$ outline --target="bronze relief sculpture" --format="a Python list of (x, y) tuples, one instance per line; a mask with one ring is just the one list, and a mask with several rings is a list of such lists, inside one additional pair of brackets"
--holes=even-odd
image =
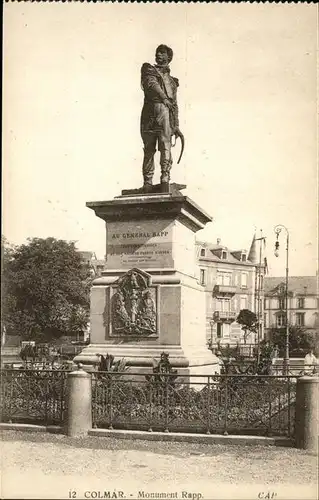
[(124, 336), (133, 334), (147, 336), (157, 334), (157, 317), (155, 299), (155, 290), (149, 287), (150, 282), (147, 278), (146, 273), (137, 269), (133, 269), (117, 280), (117, 290), (112, 299), (112, 310), (111, 314), (112, 320), (112, 334)]

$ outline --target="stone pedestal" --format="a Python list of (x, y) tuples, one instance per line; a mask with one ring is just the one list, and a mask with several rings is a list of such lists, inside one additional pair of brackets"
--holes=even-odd
[(86, 205), (106, 222), (106, 270), (93, 283), (91, 294), (91, 342), (74, 361), (92, 366), (98, 362), (98, 354), (113, 354), (116, 359), (125, 358), (127, 364), (135, 370), (150, 368), (163, 351), (168, 353), (171, 364), (186, 374), (211, 374), (218, 370), (218, 359), (207, 349), (205, 333), (206, 310), (204, 288), (198, 283), (198, 270), (196, 258), (195, 233), (213, 219), (173, 185), (169, 192), (148, 194), (128, 191), (111, 201), (91, 202)]

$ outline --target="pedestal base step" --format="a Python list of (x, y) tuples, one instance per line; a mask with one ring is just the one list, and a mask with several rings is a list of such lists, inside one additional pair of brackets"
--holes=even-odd
[(74, 363), (82, 363), (85, 369), (95, 369), (99, 361), (99, 355), (114, 355), (114, 362), (123, 359), (126, 361), (126, 366), (130, 367), (131, 371), (152, 371), (155, 360), (158, 362), (163, 351), (169, 355), (169, 361), (173, 369), (177, 369), (179, 374), (181, 372), (191, 375), (213, 375), (219, 372), (219, 359), (206, 348), (201, 348), (188, 346), (184, 350), (182, 347), (174, 345), (153, 345), (153, 346), (142, 344), (137, 345), (109, 344), (91, 344), (84, 348), (83, 351), (74, 358)]
[(121, 191), (122, 196), (131, 196), (129, 195), (135, 196), (140, 194), (155, 195), (166, 193), (172, 194), (174, 196), (181, 195), (180, 191), (186, 188), (186, 185), (182, 184), (172, 183), (171, 184), (167, 183), (163, 183), (159, 184), (151, 185), (135, 189), (127, 189)]

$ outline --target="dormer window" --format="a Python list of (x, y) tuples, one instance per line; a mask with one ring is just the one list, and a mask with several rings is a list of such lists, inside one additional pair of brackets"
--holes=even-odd
[(200, 252), (200, 256), (202, 257), (206, 257), (206, 249), (205, 248), (201, 248)]
[(241, 256), (241, 260), (242, 262), (246, 262), (247, 261), (247, 257), (246, 253), (242, 253)]
[(278, 288), (278, 292), (281, 294), (285, 293), (285, 287), (282, 283)]
[(227, 251), (223, 250), (222, 253), (221, 259), (222, 258), (224, 260), (228, 259), (227, 258)]

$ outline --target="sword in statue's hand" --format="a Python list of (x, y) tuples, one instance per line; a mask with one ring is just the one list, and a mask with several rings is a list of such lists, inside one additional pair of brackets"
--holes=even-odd
[(185, 139), (183, 134), (182, 133), (178, 128), (175, 132), (174, 136), (175, 140), (173, 145), (172, 143), (172, 147), (174, 147), (176, 144), (176, 139), (179, 138), (181, 139), (181, 150), (179, 158), (177, 162), (177, 164), (179, 164), (183, 154), (185, 143)]

